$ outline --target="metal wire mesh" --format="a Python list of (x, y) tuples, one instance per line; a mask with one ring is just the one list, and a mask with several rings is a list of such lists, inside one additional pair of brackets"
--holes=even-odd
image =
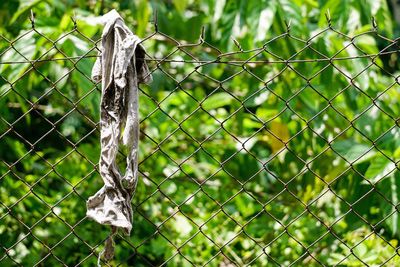
[[(399, 118), (389, 107), (399, 100), (399, 77), (378, 61), (399, 54), (398, 40), (392, 40), (380, 35), (373, 24), (373, 30), (351, 37), (339, 32), (331, 25), (305, 40), (291, 35), (289, 24), (286, 32), (268, 41), (261, 47), (244, 51), (236, 40), (236, 51), (224, 53), (205, 41), (203, 30), (198, 43), (181, 42), (160, 32), (155, 24), (155, 32), (142, 40), (145, 47), (160, 43), (165, 45), (163, 50), (145, 56), (155, 78), (155, 86), (141, 86), (141, 159), (139, 167), (142, 178), (134, 200), (134, 229), (131, 237), (118, 235), (115, 263), (102, 262), (108, 266), (138, 264), (152, 266), (166, 265), (223, 266), (260, 265), (285, 266), (310, 264), (315, 266), (346, 265), (349, 258), (368, 266), (367, 256), (358, 250), (367, 241), (384, 244), (389, 256), (381, 258), (380, 265), (392, 264), (398, 256), (398, 246), (384, 230), (384, 223), (398, 214), (398, 200), (379, 186), (390, 177), (395, 177), (398, 172), (398, 158), (383, 148), (389, 136), (398, 136)], [(76, 266), (94, 263), (107, 234), (107, 229), (84, 217), (86, 199), (102, 185), (97, 169), (98, 152), (92, 144), (97, 143), (99, 132), (97, 113), (88, 109), (91, 104), (97, 109), (100, 87), (90, 79), (91, 65), (97, 55), (97, 42), (84, 35), (76, 25), (71, 31), (54, 40), (37, 30), (32, 17), (32, 28), (13, 40), (0, 37), (8, 46), (0, 52), (2, 113), (0, 139), (2, 150), (15, 151), (2, 159), (0, 215), (1, 242), (0, 265), (23, 265), (23, 259), (33, 247), (41, 253), (33, 257), (32, 266), (55, 265)], [(379, 155), (387, 166), (383, 173), (375, 175), (361, 171), (359, 166), (373, 155)], [(317, 44), (328, 35), (346, 40), (346, 45), (329, 54), (319, 49)], [(365, 227), (358, 239), (349, 239), (339, 227), (350, 217)], [(371, 199), (377, 199), (389, 210), (383, 215), (366, 216), (359, 207), (362, 203), (375, 207)], [(382, 44), (379, 53), (367, 53), (358, 43), (366, 36), (371, 36)], [(69, 52), (64, 44), (78, 39), (84, 41), (91, 46), (78, 55)], [(24, 91), (31, 75), (47, 88), (38, 94)], [(334, 253), (327, 248), (332, 242), (345, 253), (334, 263), (327, 262), (323, 255)], [(365, 88), (366, 81), (373, 78), (373, 72), (385, 75), (385, 82), (378, 88)], [(45, 49), (34, 56), (24, 49), (26, 43), (40, 41)], [(288, 43), (296, 43), (294, 51), (288, 59), (279, 53), (279, 47)], [(83, 82), (71, 92), (64, 89), (75, 74)], [(364, 188), (356, 195), (344, 192), (341, 188), (356, 188), (362, 184)], [(344, 69), (338, 62), (356, 65), (355, 73)], [(297, 230), (306, 227), (309, 234), (318, 237), (310, 240)], [(331, 212), (324, 206), (326, 201), (340, 205)], [(343, 141), (344, 136), (363, 141), (358, 145)], [(158, 243), (169, 251), (155, 257)], [(201, 250), (210, 250), (212, 257), (201, 257)], [(345, 109), (357, 100), (353, 114)], [(58, 232), (45, 232), (50, 225), (55, 225)], [(159, 93), (156, 88), (162, 81), (166, 89)], [(248, 254), (235, 255), (238, 246)], [(305, 182), (312, 178), (314, 186), (310, 189)], [(372, 132), (367, 129), (379, 125), (379, 132)], [(328, 84), (328, 90), (321, 91), (321, 83)], [(343, 166), (335, 172), (327, 166)], [(156, 164), (162, 164), (163, 174), (156, 169)], [(252, 204), (242, 209), (236, 207), (248, 202)], [(328, 72), (342, 79), (329, 79)], [(223, 75), (217, 75), (218, 67), (223, 69)], [(268, 112), (268, 107), (275, 107), (276, 112)], [(85, 172), (83, 176), (74, 176), (78, 171)], [(266, 109), (255, 109), (260, 105), (266, 105)], [(48, 148), (59, 148), (58, 154)], [(243, 123), (252, 125), (243, 130)], [(370, 123), (366, 117), (376, 118)], [(303, 220), (308, 225), (299, 226)], [(8, 57), (11, 52), (17, 56)]]

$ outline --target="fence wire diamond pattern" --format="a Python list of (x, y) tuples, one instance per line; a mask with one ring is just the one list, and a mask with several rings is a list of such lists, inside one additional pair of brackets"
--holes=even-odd
[[(398, 54), (398, 40), (391, 40), (379, 34), (374, 24), (373, 30), (351, 37), (339, 32), (331, 25), (305, 40), (291, 35), (289, 24), (286, 32), (251, 50), (243, 50), (235, 39), (235, 51), (224, 53), (206, 41), (203, 31), (197, 44), (179, 41), (159, 31), (155, 23), (155, 32), (142, 40), (149, 53), (146, 57), (155, 82), (141, 87), (140, 106), (141, 120), (140, 181), (134, 200), (134, 226), (131, 238), (119, 234), (116, 239), (116, 256), (113, 262), (101, 262), (107, 266), (137, 264), (143, 266), (205, 266), (288, 266), (310, 264), (314, 266), (349, 265), (352, 261), (369, 267), (368, 246), (381, 246), (385, 252), (377, 256), (380, 265), (396, 266), (399, 262), (398, 245), (390, 231), (396, 232), (398, 212), (397, 182), (399, 178), (399, 79), (385, 63)], [(1, 35), (0, 58), (0, 144), (3, 151), (0, 166), (0, 265), (32, 266), (68, 266), (93, 265), (109, 233), (108, 228), (86, 219), (85, 200), (102, 185), (97, 168), (99, 152), (99, 110), (100, 86), (90, 79), (90, 70), (98, 51), (99, 41), (88, 37), (77, 27), (55, 39), (39, 30), (32, 17), (32, 28), (11, 41)], [(323, 44), (329, 43), (330, 38), (342, 38), (344, 46), (327, 50)], [(370, 41), (378, 42), (381, 50), (375, 52), (367, 50)]]

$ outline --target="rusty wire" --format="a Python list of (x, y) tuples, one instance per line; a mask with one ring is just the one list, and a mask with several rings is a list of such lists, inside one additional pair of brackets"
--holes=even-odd
[[(145, 59), (152, 68), (151, 72), (159, 72), (172, 81), (175, 86), (162, 99), (157, 99), (142, 87), (141, 94), (152, 101), (156, 108), (141, 118), (141, 125), (147, 124), (155, 113), (160, 112), (177, 127), (171, 132), (158, 141), (142, 128), (143, 142), (153, 144), (155, 148), (141, 159), (140, 165), (159, 153), (175, 164), (176, 170), (160, 181), (152, 179), (151, 170), (140, 169), (141, 173), (156, 189), (138, 203), (133, 203), (136, 209), (135, 216), (142, 216), (156, 230), (146, 238), (138, 242), (119, 234), (120, 242), (125, 242), (131, 250), (129, 258), (117, 259), (117, 266), (125, 264), (134, 258), (139, 258), (150, 266), (156, 265), (138, 251), (156, 236), (162, 236), (174, 250), (173, 254), (158, 265), (168, 265), (174, 257), (180, 257), (196, 267), (195, 262), (182, 252), (182, 248), (199, 235), (204, 237), (216, 247), (216, 253), (212, 258), (203, 260), (201, 265), (207, 265), (221, 255), (229, 264), (240, 265), (225, 250), (242, 233), (262, 251), (246, 264), (255, 264), (260, 257), (266, 257), (270, 263), (279, 266), (284, 265), (267, 252), (267, 248), (286, 234), (302, 248), (302, 255), (287, 265), (304, 264), (305, 258), (321, 266), (327, 266), (310, 249), (327, 235), (333, 235), (340, 244), (348, 248), (349, 252), (337, 266), (351, 256), (357, 258), (361, 265), (369, 265), (353, 251), (361, 243), (374, 233), (396, 252), (380, 264), (384, 265), (397, 255), (399, 247), (394, 245), (377, 230), (387, 218), (398, 211), (398, 203), (394, 203), (376, 187), (377, 182), (373, 183), (355, 168), (353, 164), (373, 150), (380, 154), (396, 166), (386, 176), (398, 170), (398, 162), (379, 148), (377, 141), (399, 125), (399, 119), (380, 107), (377, 103), (393, 86), (399, 85), (399, 77), (375, 63), (379, 57), (399, 53), (398, 40), (391, 40), (379, 34), (375, 26), (370, 31), (351, 37), (339, 32), (329, 23), (328, 27), (306, 40), (291, 35), (289, 24), (286, 32), (268, 41), (260, 48), (244, 51), (236, 40), (237, 51), (224, 53), (205, 41), (203, 29), (198, 43), (190, 44), (178, 41), (160, 32), (155, 22), (155, 32), (142, 40), (145, 46), (148, 40), (168, 40), (174, 47), (169, 53), (160, 57), (147, 55)], [(101, 94), (98, 86), (79, 66), (80, 60), (97, 57), (99, 40), (92, 40), (81, 32), (74, 21), (74, 29), (53, 41), (37, 30), (32, 16), (32, 28), (11, 41), (0, 35), (1, 40), (8, 43), (8, 48), (0, 53), (0, 66), (26, 64), (31, 65), (14, 80), (10, 81), (0, 74), (1, 80), (9, 87), (0, 93), (0, 99), (13, 92), (27, 104), (27, 108), (11, 122), (1, 115), (0, 119), (7, 127), (0, 135), (0, 140), (14, 134), (29, 150), (14, 161), (0, 160), (8, 170), (0, 175), (0, 181), (6, 179), (11, 175), (28, 187), (29, 191), (11, 204), (0, 203), (6, 212), (0, 215), (0, 222), (7, 217), (13, 217), (28, 232), (10, 245), (1, 244), (0, 264), (8, 258), (17, 266), (21, 266), (11, 251), (30, 236), (40, 243), (45, 252), (34, 266), (43, 266), (49, 257), (53, 257), (60, 265), (67, 266), (64, 259), (59, 257), (54, 251), (70, 236), (76, 237), (80, 245), (90, 250), (86, 257), (79, 259), (73, 266), (79, 266), (89, 259), (98, 256), (99, 248), (107, 237), (92, 245), (82, 238), (76, 230), (82, 222), (90, 223), (85, 216), (72, 224), (58, 215), (55, 209), (62, 201), (71, 196), (86, 200), (78, 189), (92, 174), (98, 174), (97, 163), (76, 148), (84, 141), (99, 132), (98, 123), (79, 106), (89, 94)], [(333, 190), (333, 185), (349, 170), (364, 178), (372, 189), (352, 203)], [(352, 207), (367, 197), (371, 192), (375, 192), (394, 208), (392, 212), (373, 225)], [(349, 213), (355, 214), (370, 229), (370, 233), (355, 245), (351, 245), (333, 230), (335, 225)], [(369, 142), (370, 147), (351, 162), (334, 149), (333, 143), (351, 128)], [(394, 121), (391, 128), (383, 130), (378, 137), (371, 138), (355, 126), (355, 122), (374, 107)], [(262, 91), (267, 91), (282, 103), (285, 107), (267, 120), (262, 120), (244, 103)], [(329, 182), (311, 168), (311, 163), (327, 151), (331, 151), (349, 166)], [(313, 87), (312, 81), (330, 66), (347, 79), (348, 85), (338, 90), (332, 97), (328, 98)], [(51, 246), (34, 234), (32, 230), (49, 216), (56, 216), (61, 224), (69, 228), (70, 232), (55, 244)], [(325, 222), (310, 207), (321, 199), (326, 193), (330, 193), (347, 205), (348, 210), (330, 223)], [(224, 209), (229, 202), (240, 194), (246, 194), (263, 208), (242, 224)], [(309, 246), (304, 245), (289, 229), (304, 214), (311, 216), (320, 223), (319, 229), (325, 232)], [(221, 203), (204, 189), (207, 182), (215, 178), (221, 170), (239, 184), (239, 190)], [(288, 223), (284, 223), (264, 208), (286, 193), (294, 198), (303, 211)], [(369, 99), (370, 104), (353, 118), (349, 118), (332, 103), (351, 87), (356, 89), (358, 95)], [(204, 107), (204, 102), (217, 91), (227, 93), (241, 105), (222, 121)], [(72, 183), (57, 171), (57, 166), (73, 153), (77, 153), (93, 168), (76, 183)], [(221, 245), (204, 231), (206, 224), (222, 213), (240, 229), (228, 241)], [(53, 174), (57, 175), (62, 181), (70, 186), (71, 190), (50, 206), (36, 191), (41, 181)], [(198, 229), (180, 245), (175, 245), (162, 228), (179, 213), (184, 216)], [(240, 153), (245, 153), (258, 162), (261, 167), (244, 182), (225, 170), (226, 163)], [(305, 204), (290, 188), (306, 171), (312, 174), (326, 187), (309, 202)], [(267, 172), (283, 189), (268, 198), (266, 202), (261, 201), (245, 187), (261, 172)], [(282, 144), (281, 148), (264, 162), (245, 145), (263, 130)], [(375, 68), (391, 79), (391, 84), (374, 96), (370, 95), (357, 85), (356, 79), (370, 68)], [(309, 118), (305, 118), (290, 103), (308, 87), (328, 104)], [(34, 225), (28, 226), (12, 209), (33, 194), (48, 210)], [(312, 127), (312, 122), (329, 108), (349, 124), (329, 139)], [(294, 139), (308, 131), (325, 142), (325, 148), (316, 155), (306, 160), (299, 156), (291, 146)], [(208, 155), (219, 167), (210, 175), (199, 181), (186, 172), (183, 166), (199, 151)], [(199, 222), (182, 212), (183, 206), (188, 204), (199, 193), (204, 194), (218, 209), (207, 220)], [(34, 33), (52, 44), (50, 49), (34, 59), (26, 58), (14, 45), (28, 33)], [(196, 107), (180, 121), (162, 108), (164, 102), (177, 91), (181, 91), (196, 103)], [(261, 242), (246, 231), (246, 227), (263, 214), (273, 218), (280, 227), (268, 243)], [(235, 140), (241, 147), (222, 162), (203, 146), (220, 132)], [(164, 192), (161, 187), (180, 171), (186, 177), (186, 181), (196, 185), (197, 189), (183, 201), (179, 202)], [(202, 140), (197, 138), (181, 125), (195, 116), (197, 112), (202, 112), (219, 124), (219, 128)], [(78, 99), (71, 99), (58, 87), (60, 82), (73, 72), (77, 72), (92, 83), (92, 88)], [(282, 173), (271, 172), (267, 165), (285, 153), (289, 153), (305, 166), (301, 171), (286, 181), (281, 178)], [(46, 163), (47, 173), (30, 184), (14, 170), (32, 153)], [(75, 111), (92, 127), (79, 140), (71, 141), (58, 128), (61, 122)], [(17, 131), (15, 126), (23, 121), (32, 112), (42, 121), (51, 125), (51, 129), (35, 141), (29, 140)], [(243, 141), (225, 125), (240, 112), (249, 114), (262, 125)], [(292, 71), (306, 83), (289, 97), (284, 98), (271, 89), (271, 83), (282, 76), (286, 70)], [(313, 40), (326, 32), (332, 32), (348, 40), (348, 44), (332, 56), (327, 56), (313, 47)], [(267, 127), (284, 112), (289, 112), (298, 118), (305, 126), (287, 139)], [(161, 222), (155, 224), (140, 207), (151, 200), (158, 193), (171, 204), (173, 212)], [(167, 153), (162, 147), (179, 132), (183, 132), (190, 143), (198, 148), (178, 162)], [(27, 97), (17, 89), (19, 81), (31, 72), (50, 84), (50, 88), (43, 94), (34, 98)], [(257, 80), (263, 85), (243, 100), (226, 88), (230, 80), (240, 75), (247, 75)], [(54, 133), (72, 149), (56, 161), (45, 156), (37, 148), (38, 144)], [(47, 108), (40, 102), (55, 91), (73, 107), (55, 121), (51, 121), (42, 110)], [(69, 56), (57, 46), (60, 40), (75, 33), (92, 45), (91, 49), (78, 56)], [(289, 58), (283, 58), (269, 51), (268, 45), (281, 37), (303, 43), (303, 47)], [(183, 87), (183, 83), (195, 75), (216, 85), (203, 99), (197, 99)], [(65, 61), (71, 63), (73, 68), (53, 82), (37, 65), (55, 61)], [(376, 54), (368, 54), (357, 47), (355, 40), (364, 35), (372, 35), (388, 44)], [(200, 71), (201, 67), (215, 64), (230, 65), (241, 68), (223, 80), (218, 80)], [(368, 65), (353, 77), (335, 65), (335, 61), (353, 61), (357, 59), (368, 59)], [(178, 80), (165, 69), (164, 63), (194, 64), (193, 69)], [(254, 65), (264, 65), (284, 64), (284, 68), (267, 79), (260, 77), (253, 72)], [(322, 62), (329, 63), (310, 77), (297, 71), (293, 64)], [(199, 59), (189, 49), (203, 47), (213, 52), (214, 58), (210, 60)], [(308, 48), (317, 54), (318, 58), (301, 59), (295, 58)], [(3, 55), (12, 49), (24, 60), (2, 60)], [(355, 56), (340, 56), (350, 45), (360, 53)], [(175, 53), (181, 53), (189, 59), (173, 59)], [(60, 57), (48, 57), (52, 50), (58, 51)], [(9, 103), (5, 108), (19, 108), (17, 104)], [(259, 59), (262, 54), (269, 54), (269, 59)], [(251, 54), (245, 61), (240, 56)]]

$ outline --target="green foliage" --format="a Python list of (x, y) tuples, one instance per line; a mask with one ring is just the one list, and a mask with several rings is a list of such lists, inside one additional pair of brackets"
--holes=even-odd
[[(386, 1), (316, 1), (242, 1), (192, 1), (48, 1), (2, 1), (0, 7), (0, 173), (0, 265), (8, 266), (12, 264), (53, 266), (58, 264), (93, 266), (104, 240), (109, 235), (109, 229), (85, 218), (85, 201), (103, 185), (96, 169), (100, 149), (98, 131), (100, 87), (89, 79), (102, 27), (97, 23), (100, 15), (113, 8), (118, 9), (128, 25), (142, 38), (154, 32), (149, 21), (153, 19), (152, 12), (157, 9), (159, 30), (172, 38), (190, 43), (198, 42), (202, 24), (206, 27), (205, 38), (207, 44), (177, 48), (175, 41), (159, 33), (143, 43), (149, 54), (159, 58), (169, 55), (163, 63), (149, 62), (155, 80), (149, 85), (143, 85), (140, 97), (141, 133), (139, 169), (142, 175), (133, 201), (135, 209), (132, 237), (116, 237), (116, 258), (110, 265), (137, 266), (160, 265), (166, 261), (172, 266), (210, 265), (227, 266), (233, 260), (239, 265), (271, 266), (275, 263), (320, 266), (316, 260), (326, 265), (361, 266), (360, 257), (365, 264), (397, 266), (400, 259), (395, 254), (400, 236), (397, 206), (399, 190), (400, 130), (395, 122), (400, 111), (400, 88), (394, 78), (400, 74), (397, 53), (376, 57), (373, 64), (365, 54), (376, 54), (392, 43), (373, 32), (350, 39), (372, 28), (371, 16), (375, 17), (380, 33), (391, 38), (395, 29)], [(224, 57), (221, 61), (236, 60), (271, 61), (267, 64), (250, 63), (246, 65), (219, 63), (203, 64), (173, 62), (196, 59), (215, 60), (218, 52), (210, 44), (225, 52), (239, 49), (232, 40), (233, 37), (245, 52)], [(35, 14), (35, 31), (27, 19), (32, 8)], [(325, 15), (328, 11), (334, 30), (323, 31), (328, 25)], [(288, 65), (283, 62), (288, 59), (295, 60)], [(351, 61), (344, 58), (361, 56)]]

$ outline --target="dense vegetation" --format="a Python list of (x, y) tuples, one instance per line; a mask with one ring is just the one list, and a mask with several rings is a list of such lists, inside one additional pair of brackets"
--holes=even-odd
[[(161, 265), (181, 266), (200, 265), (223, 266), (252, 264), (256, 266), (340, 264), (346, 266), (378, 265), (399, 266), (400, 259), (396, 252), (400, 236), (398, 211), (400, 142), (398, 120), (400, 109), (399, 63), (396, 43), (382, 37), (395, 38), (397, 31), (386, 1), (328, 0), (199, 1), (187, 0), (155, 1), (0, 1), (0, 189), (0, 265), (46, 266), (71, 265), (93, 266), (110, 229), (85, 218), (85, 201), (103, 185), (96, 168), (99, 155), (99, 111), (100, 87), (89, 79), (96, 54), (95, 43), (101, 36), (102, 26), (98, 24), (98, 16), (115, 7), (141, 39), (154, 33), (153, 11), (158, 10), (158, 29), (162, 34), (157, 34), (143, 42), (149, 55), (159, 59), (169, 56), (165, 62), (149, 61), (154, 80), (152, 84), (141, 86), (140, 107), (141, 119), (140, 168), (141, 176), (133, 202), (135, 206), (134, 227), (131, 237), (116, 237), (116, 259), (110, 265), (136, 266)], [(271, 63), (230, 64), (215, 63), (199, 66), (190, 55), (199, 60), (215, 60), (219, 52), (239, 51), (239, 47), (246, 51), (224, 57), (220, 61), (267, 60)], [(204, 24), (206, 44), (178, 48), (174, 39), (187, 43), (197, 43)], [(389, 52), (372, 59), (364, 54), (377, 54), (382, 50)], [(33, 9), (35, 30), (28, 18)], [(375, 18), (379, 35), (374, 31), (371, 17)], [(334, 29), (322, 31), (328, 27), (328, 18)], [(38, 59), (34, 64), (20, 62)], [(356, 56), (360, 58), (349, 60), (343, 58)], [(193, 63), (175, 62), (187, 59)], [(330, 61), (330, 57), (343, 59)]]

